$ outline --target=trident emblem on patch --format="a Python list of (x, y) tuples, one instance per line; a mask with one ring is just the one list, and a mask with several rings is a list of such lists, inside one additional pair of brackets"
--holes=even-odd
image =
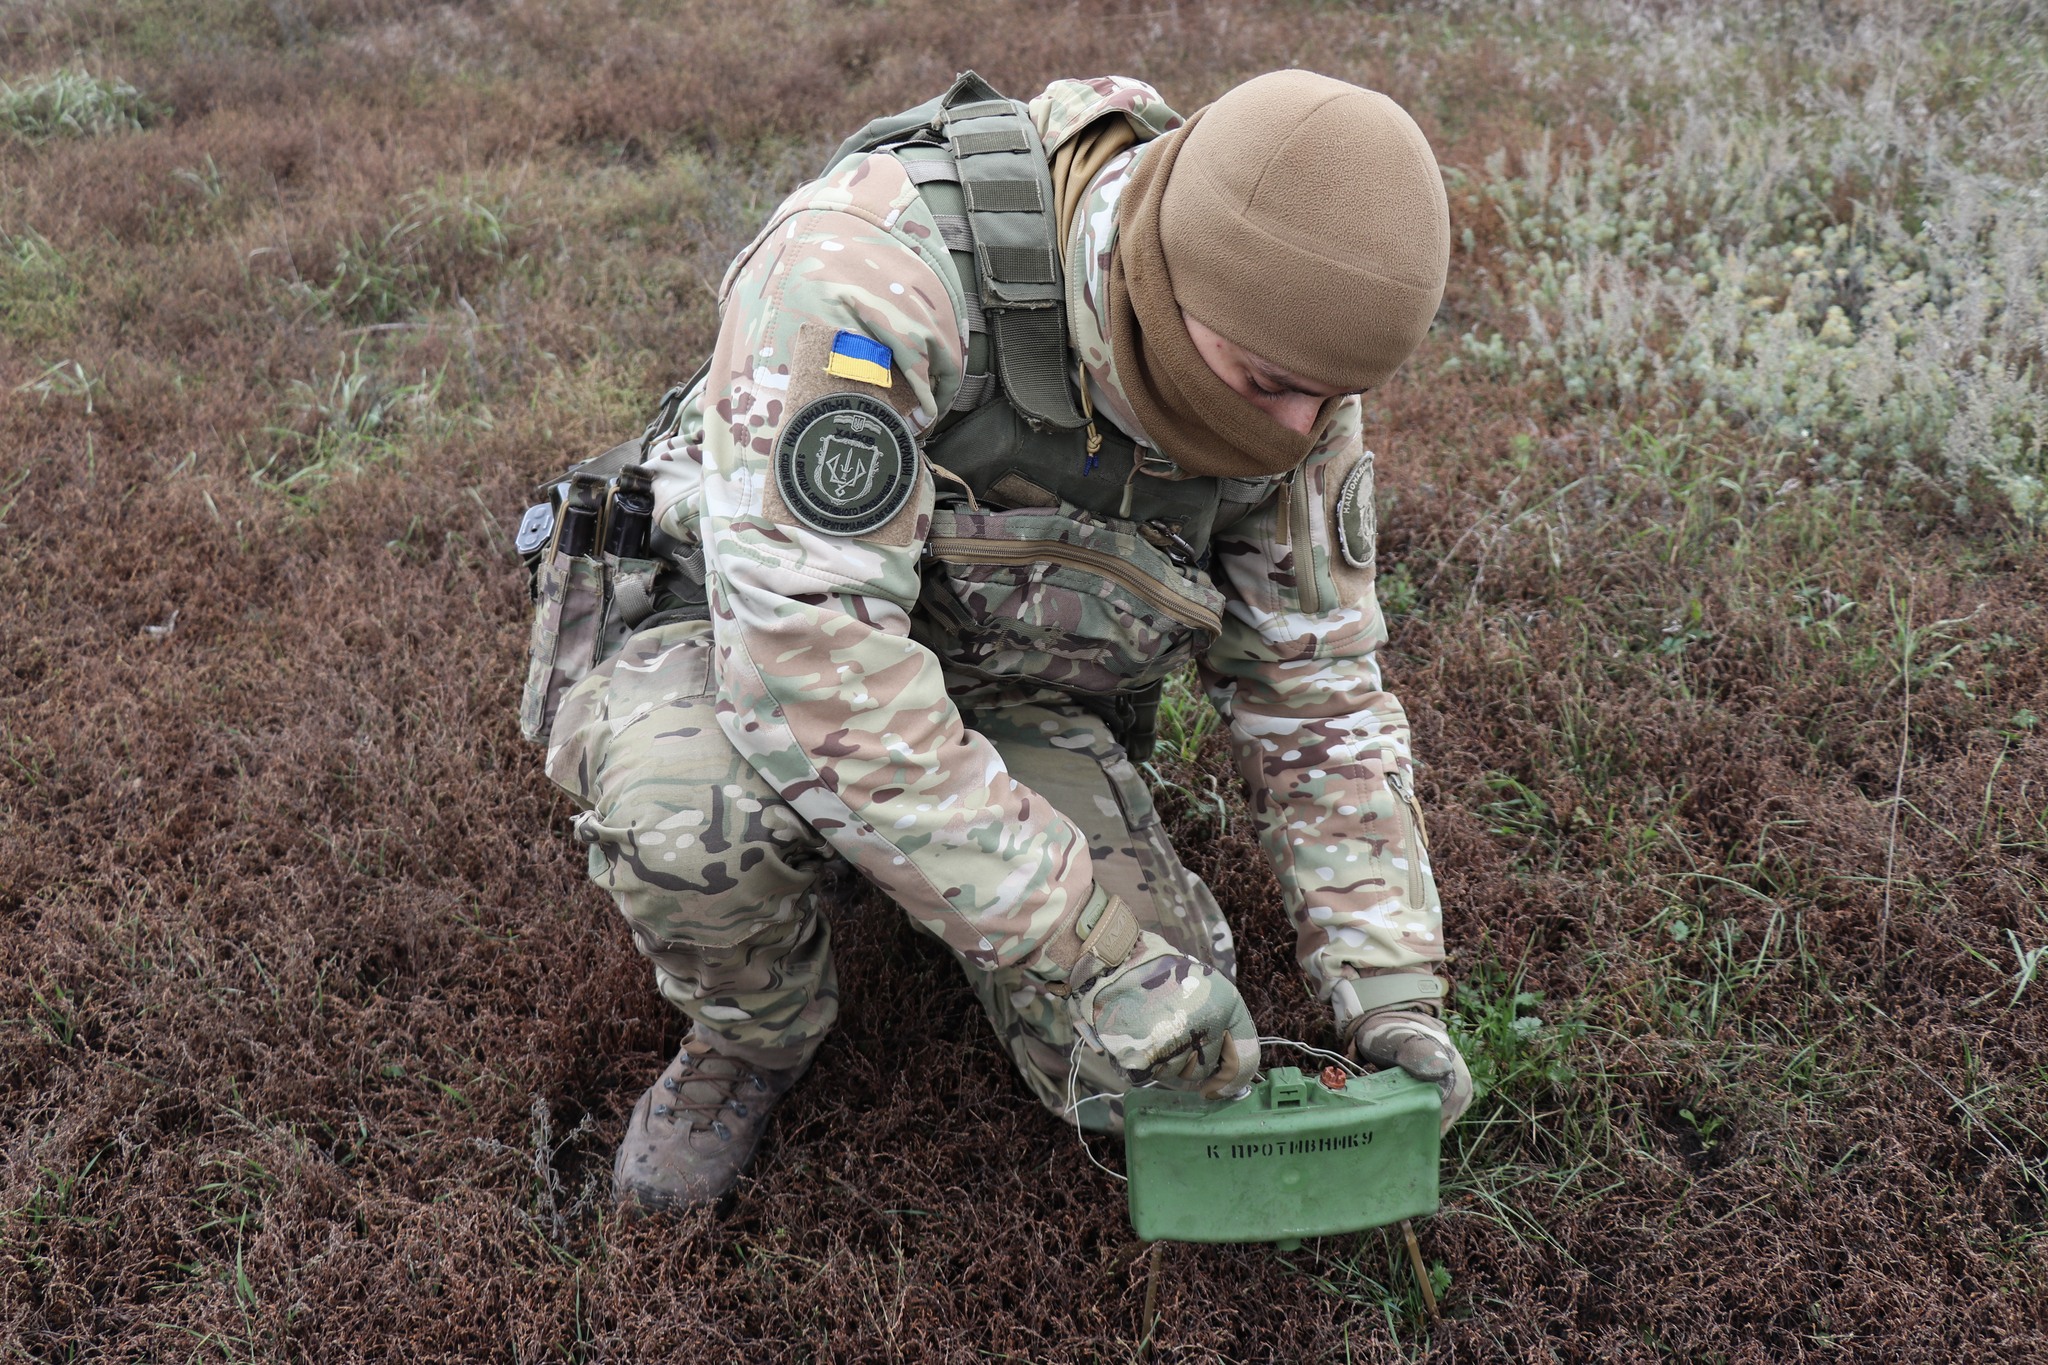
[(880, 453), (873, 444), (837, 434), (826, 437), (821, 444), (819, 466), (825, 491), (834, 500), (842, 504), (850, 504), (861, 500), (873, 486), (880, 466)]

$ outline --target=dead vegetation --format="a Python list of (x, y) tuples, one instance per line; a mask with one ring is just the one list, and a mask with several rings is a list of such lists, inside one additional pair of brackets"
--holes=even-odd
[[(1017, 93), (1059, 74), (1134, 71), (1189, 108), (1247, 74), (1295, 62), (1374, 84), (1413, 108), (1454, 168), (1454, 214), (1473, 234), (1430, 349), (1368, 408), (1382, 470), (1382, 590), (1395, 624), (1386, 672), (1416, 721), (1468, 1049), (1486, 1089), (1449, 1155), (1446, 1209), (1424, 1229), (1448, 1316), (1432, 1330), (1389, 1242), (1168, 1250), (1159, 1349), (1163, 1359), (2041, 1359), (2048, 1154), (2044, 612), (2048, 558), (1996, 489), (1848, 469), (1761, 426), (1473, 359), (1482, 338), (1535, 335), (1484, 166), (1501, 149), (1658, 144), (1672, 100), (1638, 76), (1658, 32), (1722, 44), (1728, 98), (1797, 101), (1915, 70), (1922, 109), (2015, 134), (1995, 146), (2008, 175), (2040, 116), (2038, 11), (1982, 5), (1937, 21), (1879, 4), (1761, 7), (1707, 31), (1705, 9), (1640, 3), (1390, 12), (1346, 5), (402, 4), (362, 0), (41, 0), (0, 15), (0, 76), (15, 89), (68, 70), (142, 114), (0, 148), (0, 953), (0, 1355), (53, 1360), (1129, 1359), (1139, 1338), (1143, 1264), (1119, 1196), (1018, 1086), (950, 961), (852, 887), (837, 921), (847, 1016), (729, 1212), (669, 1227), (620, 1224), (597, 1197), (624, 1114), (680, 1033), (563, 835), (564, 810), (512, 726), (525, 606), (505, 537), (530, 481), (622, 432), (710, 340), (714, 283), (754, 221), (852, 125), (923, 98), (970, 64)], [(1158, 771), (1183, 846), (1239, 926), (1248, 994), (1266, 1032), (1321, 1038), (1216, 745), (1195, 733)], [(1878, 54), (1829, 77), (1822, 52)]]

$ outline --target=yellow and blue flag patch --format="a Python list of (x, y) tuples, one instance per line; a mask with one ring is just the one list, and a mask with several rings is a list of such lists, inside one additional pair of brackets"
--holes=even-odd
[(841, 329), (836, 334), (825, 368), (829, 375), (875, 385), (886, 389), (891, 386), (892, 353), (889, 348), (857, 332)]

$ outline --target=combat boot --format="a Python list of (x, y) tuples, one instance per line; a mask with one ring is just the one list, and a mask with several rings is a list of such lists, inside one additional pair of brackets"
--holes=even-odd
[(620, 1204), (646, 1211), (675, 1211), (714, 1202), (730, 1191), (756, 1150), (769, 1112), (809, 1068), (809, 1060), (787, 1070), (770, 1070), (717, 1052), (709, 1040), (694, 1030), (661, 1077), (638, 1101), (615, 1159), (613, 1192)]

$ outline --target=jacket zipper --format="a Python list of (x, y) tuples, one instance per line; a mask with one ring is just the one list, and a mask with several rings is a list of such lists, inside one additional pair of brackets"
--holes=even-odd
[(1387, 772), (1385, 781), (1395, 795), (1407, 822), (1411, 845), (1408, 853), (1409, 909), (1419, 909), (1424, 903), (1427, 889), (1423, 879), (1423, 867), (1428, 847), (1426, 828), (1418, 802), (1403, 771), (1395, 767)]
[(936, 558), (952, 564), (1032, 565), (1044, 562), (1063, 563), (1086, 569), (1121, 585), (1154, 608), (1185, 626), (1205, 630), (1211, 637), (1221, 634), (1222, 624), (1219, 614), (1177, 595), (1153, 579), (1130, 567), (1125, 561), (1106, 552), (1050, 540), (994, 541), (966, 537), (934, 537), (927, 542), (928, 551)]

